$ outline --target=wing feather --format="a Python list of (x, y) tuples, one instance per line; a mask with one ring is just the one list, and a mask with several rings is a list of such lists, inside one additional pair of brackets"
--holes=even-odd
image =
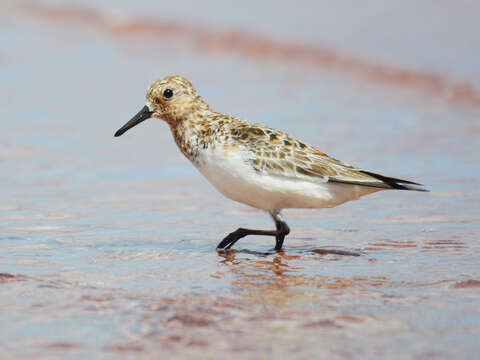
[(313, 182), (332, 182), (365, 186), (386, 189), (391, 189), (425, 191), (420, 184), (410, 181), (385, 176), (346, 164), (300, 141), (281, 131), (246, 122), (245, 126), (235, 128), (234, 138), (244, 144), (244, 148), (249, 155), (247, 160), (257, 172), (276, 177), (300, 179)]

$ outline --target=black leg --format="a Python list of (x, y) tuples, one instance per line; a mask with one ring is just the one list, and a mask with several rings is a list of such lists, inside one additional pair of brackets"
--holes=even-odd
[(226, 236), (217, 246), (217, 249), (228, 249), (232, 247), (238, 240), (248, 235), (258, 235), (275, 236), (276, 240), (275, 250), (280, 250), (283, 244), (285, 236), (289, 234), (290, 230), (287, 224), (282, 219), (279, 211), (274, 211), (271, 215), (275, 222), (276, 230), (259, 230), (240, 228)]
[(217, 249), (221, 249), (225, 248), (228, 249), (232, 247), (238, 240), (248, 235), (258, 235), (277, 236), (277, 231), (271, 230), (273, 231), (267, 230), (258, 230), (242, 228), (238, 228), (237, 230), (233, 232), (228, 235), (217, 245)]
[(286, 223), (284, 221), (277, 219), (274, 217), (276, 228), (277, 229), (275, 250), (281, 250), (284, 240), (285, 236), (289, 234), (290, 233), (290, 229)]

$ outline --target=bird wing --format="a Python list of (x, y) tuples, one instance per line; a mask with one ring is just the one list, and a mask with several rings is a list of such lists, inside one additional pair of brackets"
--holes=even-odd
[(355, 167), (344, 163), (324, 153), (281, 131), (250, 123), (246, 123), (242, 126), (236, 126), (231, 131), (231, 135), (242, 144), (247, 153), (247, 160), (257, 172), (277, 177), (301, 179), (313, 182), (331, 182), (360, 185), (378, 188), (427, 191), (417, 187), (422, 185), (410, 181), (388, 177)]

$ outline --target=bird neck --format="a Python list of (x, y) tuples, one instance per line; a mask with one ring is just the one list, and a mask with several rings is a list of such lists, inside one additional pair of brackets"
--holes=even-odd
[(172, 134), (177, 145), (183, 154), (190, 160), (195, 163), (201, 149), (205, 149), (211, 146), (213, 138), (212, 136), (214, 131), (211, 120), (215, 113), (207, 106), (205, 107), (200, 107), (189, 113), (186, 117), (178, 119), (175, 121), (167, 121), (170, 127)]

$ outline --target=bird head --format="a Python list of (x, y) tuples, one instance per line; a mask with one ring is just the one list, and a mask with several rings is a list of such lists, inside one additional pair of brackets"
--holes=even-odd
[(196, 92), (191, 83), (183, 77), (179, 76), (168, 76), (160, 80), (154, 81), (149, 87), (146, 94), (146, 105), (129, 121), (115, 133), (115, 136), (120, 136), (128, 130), (147, 119), (154, 117), (166, 121), (169, 125), (174, 126), (180, 121), (184, 120), (196, 112), (209, 109), (207, 105)]

